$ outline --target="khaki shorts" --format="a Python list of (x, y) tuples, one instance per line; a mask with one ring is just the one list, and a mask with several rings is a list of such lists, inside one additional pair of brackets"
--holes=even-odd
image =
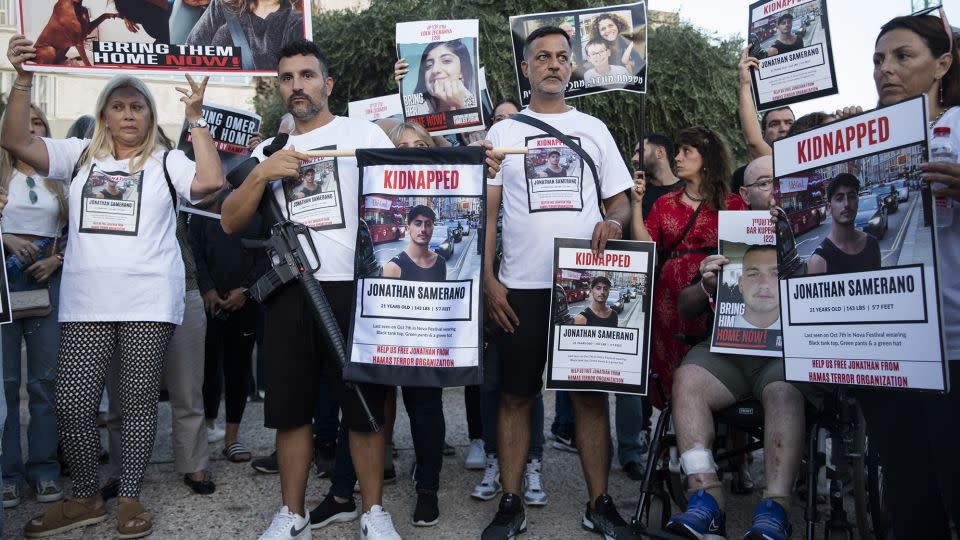
[(737, 401), (752, 399), (762, 400), (762, 391), (768, 383), (786, 380), (783, 360), (776, 357), (769, 357), (715, 353), (709, 352), (710, 345), (708, 341), (704, 341), (691, 348), (682, 361), (681, 365), (696, 365), (705, 369), (718, 379), (733, 395)]

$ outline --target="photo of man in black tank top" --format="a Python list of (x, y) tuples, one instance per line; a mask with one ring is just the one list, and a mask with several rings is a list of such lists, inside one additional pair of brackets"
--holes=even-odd
[(592, 300), (591, 304), (574, 318), (574, 325), (581, 325), (613, 327), (618, 327), (618, 314), (606, 305), (606, 301), (609, 295), (611, 283), (606, 277), (598, 276), (592, 280), (590, 293)]
[(432, 209), (424, 205), (417, 205), (410, 210), (407, 216), (407, 233), (409, 240), (406, 249), (393, 258), (384, 266), (382, 277), (390, 277), (416, 281), (442, 281), (446, 279), (447, 272), (445, 260), (436, 253), (429, 249), (429, 243), (433, 233), (436, 216)]
[(808, 274), (869, 271), (881, 269), (881, 255), (878, 241), (871, 235), (856, 229), (855, 225), (859, 202), (860, 183), (856, 176), (848, 173), (840, 173), (829, 184), (826, 191), (832, 222), (832, 230), (811, 255), (808, 262)]

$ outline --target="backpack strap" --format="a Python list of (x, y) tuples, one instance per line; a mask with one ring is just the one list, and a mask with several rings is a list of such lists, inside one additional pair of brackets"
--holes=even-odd
[(238, 19), (229, 9), (224, 9), (223, 12), (231, 38), (232, 44), (240, 49), (241, 61), (242, 68), (245, 70), (255, 70), (256, 68), (252, 53), (251, 48)]
[(171, 150), (166, 150), (162, 157), (162, 165), (164, 176), (170, 195), (174, 214), (176, 215), (178, 210), (178, 196), (173, 184), (167, 168), (166, 159)]

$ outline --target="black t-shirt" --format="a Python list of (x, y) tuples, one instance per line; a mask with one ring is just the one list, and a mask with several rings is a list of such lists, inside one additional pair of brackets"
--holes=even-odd
[(559, 171), (554, 171), (548, 167), (543, 170), (547, 178), (548, 177), (563, 177), (568, 176), (566, 167), (561, 167)]
[(445, 262), (442, 256), (437, 255), (435, 264), (429, 268), (423, 268), (419, 266), (403, 251), (398, 255), (389, 260), (401, 269), (400, 278), (402, 279), (416, 281), (444, 281), (446, 278), (447, 270)]
[(322, 192), (321, 186), (318, 182), (315, 189), (310, 189), (305, 186), (302, 188), (301, 192), (304, 198), (316, 195)]
[(778, 54), (782, 54), (787, 53), (798, 50), (803, 48), (803, 40), (798, 36), (793, 44), (788, 44), (782, 43), (779, 39), (775, 41), (772, 47), (777, 49)]
[(813, 253), (820, 256), (826, 261), (828, 273), (858, 272), (876, 270), (881, 268), (881, 255), (878, 241), (873, 236), (868, 234), (866, 244), (861, 252), (851, 255), (840, 250), (829, 238), (825, 238)]
[(104, 189), (99, 192), (103, 199), (112, 200), (123, 200), (124, 191), (119, 191), (115, 194), (110, 193), (107, 189)]
[(584, 316), (587, 320), (587, 325), (591, 326), (618, 327), (618, 316), (616, 312), (611, 309), (611, 314), (607, 317), (601, 317), (594, 312), (590, 307), (587, 307), (579, 314)]
[(664, 195), (668, 194), (680, 188), (684, 185), (682, 181), (679, 181), (667, 186), (662, 186), (650, 184), (647, 185), (642, 203), (643, 209), (644, 220), (649, 216), (653, 206), (657, 199)]

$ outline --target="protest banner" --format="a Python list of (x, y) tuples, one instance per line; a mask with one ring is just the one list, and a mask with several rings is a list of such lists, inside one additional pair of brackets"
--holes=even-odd
[(655, 244), (651, 242), (609, 240), (602, 255), (592, 253), (589, 239), (554, 238), (554, 294), (551, 301), (551, 326), (546, 389), (600, 391), (646, 395), (648, 386), (650, 315), (652, 274), (655, 263)]
[(398, 115), (402, 115), (403, 112), (399, 95), (395, 94), (349, 102), (348, 105), (348, 116), (352, 118), (357, 118), (369, 121), (374, 121)]
[(767, 110), (838, 93), (829, 29), (826, 0), (762, 0), (750, 5), (748, 42), (751, 46), (749, 54), (759, 60), (759, 68), (751, 70), (755, 103), (758, 110)]
[(919, 165), (927, 160), (927, 120), (925, 95), (832, 123), (774, 142), (775, 196), (786, 213), (796, 239), (797, 254), (807, 261), (806, 275), (782, 279), (780, 286), (786, 380), (909, 389), (948, 390), (943, 346), (938, 273), (934, 249), (935, 243), (929, 188), (921, 181)]
[(482, 314), (481, 284), (482, 256), (473, 244), (483, 240), (467, 218), (483, 214), (485, 186), (485, 154), (482, 147), (356, 150), (361, 175), (360, 214), (376, 245), (375, 255), (383, 274), (358, 278), (350, 337), (351, 355), (343, 376), (348, 380), (384, 384), (441, 387), (477, 384), (483, 379), (480, 365)]
[(718, 282), (711, 346), (711, 352), (778, 357), (782, 356), (782, 338), (780, 319), (777, 248), (774, 228), (768, 211), (721, 211), (718, 222), (719, 244), (718, 253), (728, 259)]
[(106, 171), (91, 166), (87, 179), (82, 187), (80, 213), (80, 232), (134, 236), (138, 234), (141, 209), (143, 170), (133, 173), (122, 171)]
[(409, 63), (409, 71), (399, 85), (404, 116), (407, 121), (420, 123), (432, 136), (480, 130), (484, 129), (480, 101), (478, 40), (479, 26), (477, 20), (447, 20), (443, 21), (421, 21), (398, 23), (396, 27), (397, 55)]
[[(136, 2), (77, 2), (73, 0), (21, 0), (17, 3), (20, 32), (33, 41), (37, 50), (36, 58), (23, 64), (25, 69), (49, 72), (100, 73), (199, 73), (229, 75), (276, 75), (278, 50), (287, 42), (312, 36), (308, 0), (280, 0), (272, 13), (252, 13), (245, 5), (239, 14), (234, 14), (222, 1), (215, 1), (204, 7), (194, 7), (179, 2), (173, 4), (167, 0), (143, 0)], [(256, 22), (269, 15), (271, 21), (266, 30)]]
[(647, 31), (646, 2), (639, 2), (614, 6), (513, 16), (509, 19), (521, 105), (526, 106), (530, 101), (530, 82), (522, 75), (523, 45), (526, 37), (536, 29), (545, 26), (556, 26), (566, 31), (571, 40), (572, 72), (565, 95), (567, 99), (614, 90), (623, 90), (640, 93), (646, 92), (647, 53), (646, 39)]

